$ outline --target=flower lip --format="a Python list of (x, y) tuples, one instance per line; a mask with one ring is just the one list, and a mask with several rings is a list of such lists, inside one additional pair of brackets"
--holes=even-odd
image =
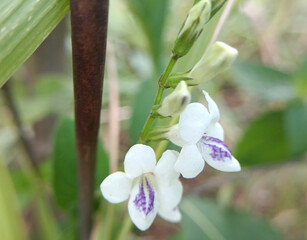
[(153, 209), (154, 208), (155, 192), (148, 179), (146, 176), (142, 176), (140, 181), (139, 184), (139, 193), (136, 195), (134, 200), (133, 201), (135, 208), (142, 212), (147, 216)]
[(210, 155), (214, 160), (221, 161), (225, 162), (225, 158), (231, 159), (232, 157), (231, 152), (227, 145), (222, 141), (216, 138), (204, 135), (199, 142), (200, 144), (204, 144), (208, 146), (212, 151), (210, 154)]
[(201, 140), (196, 144), (200, 153), (201, 153), (203, 159), (212, 167), (218, 170), (226, 172), (233, 172), (240, 171), (241, 169), (239, 162), (231, 155), (231, 152), (227, 146), (222, 140), (209, 136), (203, 136)]

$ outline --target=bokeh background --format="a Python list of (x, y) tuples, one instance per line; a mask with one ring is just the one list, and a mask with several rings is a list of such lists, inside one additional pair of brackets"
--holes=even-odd
[[(131, 239), (224, 239), (281, 239), (302, 240), (307, 239), (307, 106), (307, 2), (303, 0), (286, 1), (243, 0), (236, 1), (217, 39), (238, 49), (239, 57), (229, 71), (225, 72), (193, 89), (193, 100), (201, 99), (200, 89), (208, 90), (219, 106), (227, 144), (243, 167), (240, 173), (222, 173), (208, 167), (195, 179), (184, 181), (185, 197), (182, 204), (183, 221), (181, 225), (167, 223), (159, 218), (145, 234), (134, 230)], [(28, 60), (0, 90), (0, 148), (17, 195), (19, 212), (22, 216), (26, 234), (32, 239), (41, 239), (40, 231), (52, 232), (53, 227), (58, 228), (57, 239), (73, 239), (73, 232), (76, 228), (76, 206), (72, 196), (76, 196), (77, 188), (74, 179), (74, 154), (73, 101), (70, 32), (69, 20), (67, 16)], [(182, 23), (193, 1), (158, 0), (154, 1), (128, 0), (111, 0), (110, 4), (106, 77), (104, 84), (99, 156), (112, 160), (111, 169), (120, 168), (127, 149), (136, 142), (152, 103), (159, 77), (170, 55), (173, 42)], [(222, 12), (219, 12), (206, 27), (191, 52), (178, 63), (175, 70), (180, 72), (189, 70), (201, 57), (210, 39)], [(106, 173), (107, 163), (99, 161), (96, 188), (97, 207), (94, 232), (99, 232), (105, 222), (103, 214), (109, 205), (101, 198), (98, 187)], [(113, 122), (121, 124), (118, 147), (109, 142)], [(119, 226), (125, 207), (116, 205), (118, 219), (114, 221), (113, 232)], [(36, 194), (35, 175), (38, 175), (44, 193)], [(46, 213), (53, 217), (41, 225), (36, 219), (42, 219)], [(36, 211), (40, 202), (45, 202), (37, 218)], [(1, 189), (5, 189), (5, 185), (1, 183)]]

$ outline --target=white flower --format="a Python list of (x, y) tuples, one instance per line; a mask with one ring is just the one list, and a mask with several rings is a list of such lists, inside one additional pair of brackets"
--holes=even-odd
[(110, 203), (121, 203), (129, 198), (128, 207), (129, 214), (132, 221), (140, 230), (144, 231), (150, 227), (158, 213), (162, 218), (172, 222), (177, 222), (181, 219), (181, 215), (177, 207), (181, 199), (183, 190), (181, 182), (179, 180), (179, 173), (174, 170), (174, 165), (178, 156), (178, 152), (169, 150), (165, 151), (157, 164), (154, 151), (151, 147), (142, 144), (138, 144), (131, 147), (125, 156), (124, 165), (125, 172), (116, 172), (108, 176), (101, 184), (100, 188), (103, 195)]
[(207, 92), (203, 91), (207, 101), (209, 110), (203, 105), (199, 103), (190, 103), (180, 115), (179, 123), (171, 128), (167, 135), (167, 136), (174, 144), (183, 147), (175, 164), (175, 170), (181, 173), (184, 178), (192, 178), (198, 175), (203, 170), (206, 161), (211, 166), (221, 171), (229, 172), (240, 171), (241, 169), (239, 162), (231, 155), (231, 152), (224, 142), (224, 132), (222, 126), (218, 123), (220, 115), (217, 105), (211, 98)]

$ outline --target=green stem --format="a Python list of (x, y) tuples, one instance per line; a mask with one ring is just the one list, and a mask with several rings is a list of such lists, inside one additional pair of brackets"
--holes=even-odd
[[(157, 105), (161, 103), (165, 87), (165, 85), (169, 76), (173, 69), (179, 57), (173, 54), (170, 59), (160, 79), (159, 80), (159, 86), (158, 91), (155, 98), (154, 105)], [(139, 141), (137, 142), (142, 143), (146, 141), (146, 137), (149, 131), (152, 126), (155, 119), (156, 118), (152, 115), (152, 111), (151, 111), (147, 119), (143, 129), (140, 135)]]
[(112, 233), (112, 225), (114, 217), (114, 205), (112, 204), (108, 204), (107, 209), (106, 217), (105, 228), (105, 238), (103, 239), (109, 240), (111, 239)]
[(119, 234), (117, 239), (120, 240), (124, 240), (128, 239), (128, 234), (132, 225), (132, 223), (128, 214), (127, 214), (125, 218), (122, 226), (123, 226)]

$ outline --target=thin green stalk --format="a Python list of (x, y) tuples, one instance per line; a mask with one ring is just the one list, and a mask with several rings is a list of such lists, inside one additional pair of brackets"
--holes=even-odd
[[(173, 69), (179, 57), (173, 54), (170, 59), (160, 79), (159, 80), (159, 86), (158, 91), (155, 98), (154, 105), (157, 105), (161, 103), (165, 87), (165, 85), (169, 76)], [(155, 118), (152, 114), (152, 110), (149, 115), (142, 131), (138, 142), (141, 143), (146, 141), (146, 137), (154, 122)]]
[(19, 210), (17, 200), (17, 196), (11, 177), (9, 170), (4, 162), (0, 153), (0, 180), (1, 184), (0, 191), (0, 213), (1, 211), (0, 220), (1, 224), (0, 225), (0, 233), (1, 239), (12, 240), (18, 239), (23, 240), (29, 239), (26, 237), (24, 225), (22, 220), (22, 216)]
[(118, 236), (117, 240), (126, 240), (129, 232), (130, 232), (130, 229), (132, 225), (132, 223), (128, 214), (126, 214), (125, 220), (124, 220), (122, 229), (121, 230)]
[(114, 209), (114, 205), (112, 204), (108, 204), (107, 209), (105, 221), (105, 230), (104, 237), (105, 235), (104, 239), (106, 240), (110, 240), (112, 235), (112, 225), (114, 217), (114, 213), (115, 213)]

